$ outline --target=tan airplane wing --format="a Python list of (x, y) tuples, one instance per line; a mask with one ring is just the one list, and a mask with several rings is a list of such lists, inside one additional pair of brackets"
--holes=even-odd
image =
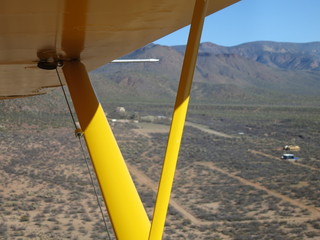
[[(0, 99), (33, 95), (45, 93), (45, 88), (57, 86), (58, 82), (55, 71), (45, 71), (36, 67), (39, 60), (46, 60), (60, 59), (66, 61), (70, 61), (74, 59), (81, 59), (89, 71), (94, 69), (175, 31), (190, 24), (195, 0), (105, 0), (53, 0), (49, 1), (37, 0), (0, 0)], [(240, 0), (209, 0), (209, 6), (207, 16)]]

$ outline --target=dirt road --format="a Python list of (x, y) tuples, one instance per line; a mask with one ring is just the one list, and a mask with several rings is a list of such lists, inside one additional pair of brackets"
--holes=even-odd
[[(149, 123), (140, 123), (137, 125), (141, 128), (137, 129), (134, 129), (134, 131), (143, 135), (148, 136), (149, 133), (169, 133), (170, 127), (171, 126), (161, 124)], [(190, 122), (186, 121), (185, 124), (185, 126), (190, 126), (198, 129), (204, 132), (215, 135), (219, 137), (230, 138), (235, 138), (236, 136), (229, 135), (224, 133), (213, 130), (208, 127), (208, 126)]]
[[(267, 157), (271, 159), (279, 160), (280, 161), (285, 161), (281, 159), (281, 158), (273, 156), (274, 155), (267, 154), (260, 151), (252, 150), (249, 149), (248, 151), (254, 154), (255, 154)], [(289, 163), (302, 167), (307, 168), (311, 170), (318, 171), (320, 171), (320, 169), (318, 168), (317, 168), (303, 164), (293, 161), (288, 161)]]
[[(192, 213), (188, 212), (184, 207), (175, 200), (171, 198), (170, 203), (171, 206), (182, 215), (187, 219), (191, 221), (193, 225), (208, 225), (212, 223), (212, 222), (207, 221), (203, 221), (199, 219), (192, 215)], [(131, 165), (128, 164), (131, 173), (136, 177), (139, 182), (145, 185), (149, 188), (156, 193), (158, 188), (157, 184), (153, 181), (145, 174), (137, 168), (134, 166), (130, 164)]]
[[(294, 199), (293, 199), (275, 191), (269, 189), (257, 183), (253, 182), (252, 182), (241, 177), (235, 175), (215, 166), (212, 162), (204, 162), (200, 163), (197, 163), (198, 165), (202, 165), (210, 168), (226, 175), (232, 178), (237, 180), (243, 184), (254, 187), (254, 188), (265, 191), (268, 194), (275, 197), (282, 199), (282, 200), (290, 203), (300, 208), (305, 209), (309, 211), (311, 215), (308, 219), (313, 218), (311, 219), (316, 219), (320, 218), (320, 209), (317, 208), (312, 206), (307, 205), (298, 200)], [(305, 220), (304, 217), (303, 220)]]
[(220, 137), (229, 138), (235, 138), (235, 136), (230, 135), (220, 132), (213, 130), (209, 128), (205, 125), (198, 124), (186, 121), (185, 124), (186, 126), (190, 126), (198, 129), (207, 133), (215, 135)]

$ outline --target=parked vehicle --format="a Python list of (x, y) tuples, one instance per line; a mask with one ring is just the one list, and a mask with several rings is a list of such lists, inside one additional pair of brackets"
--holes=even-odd
[(296, 159), (294, 155), (295, 154), (283, 154), (281, 157), (281, 159)]

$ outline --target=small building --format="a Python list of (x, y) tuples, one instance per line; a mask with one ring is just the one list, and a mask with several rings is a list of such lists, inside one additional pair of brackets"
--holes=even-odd
[(116, 110), (117, 113), (125, 113), (126, 111), (124, 107), (117, 107)]

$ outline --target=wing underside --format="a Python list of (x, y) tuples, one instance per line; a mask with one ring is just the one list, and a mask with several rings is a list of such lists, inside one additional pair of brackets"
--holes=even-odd
[[(37, 68), (37, 64), (40, 60), (51, 61), (58, 59), (69, 61), (80, 58), (89, 71), (94, 69), (190, 24), (195, 0), (141, 0), (137, 1), (125, 0), (121, 1), (115, 0), (54, 0), (50, 1), (32, 0), (27, 1), (19, 0), (1, 1), (0, 18), (0, 81), (1, 85), (0, 92), (0, 99), (33, 95), (45, 93), (47, 87), (55, 87), (58, 83), (54, 72), (48, 72)], [(238, 1), (239, 0), (210, 0), (207, 15), (216, 12)]]

